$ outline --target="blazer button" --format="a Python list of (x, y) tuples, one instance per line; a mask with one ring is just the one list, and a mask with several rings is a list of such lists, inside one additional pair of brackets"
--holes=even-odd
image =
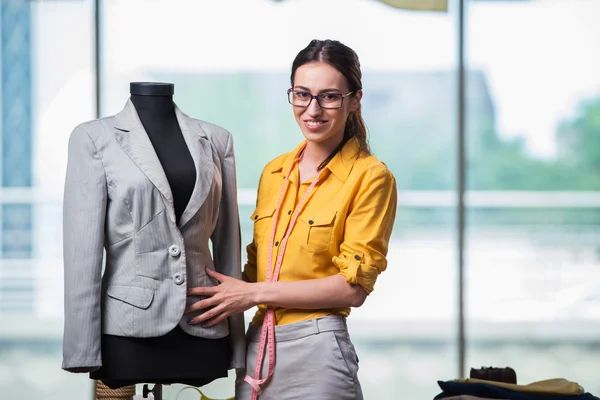
[(169, 249), (169, 254), (174, 257), (175, 257), (179, 256), (181, 252), (180, 248), (176, 245), (171, 245)]
[(184, 283), (185, 282), (185, 278), (184, 278), (183, 274), (179, 273), (176, 273), (173, 277), (174, 282), (176, 285), (180, 285)]

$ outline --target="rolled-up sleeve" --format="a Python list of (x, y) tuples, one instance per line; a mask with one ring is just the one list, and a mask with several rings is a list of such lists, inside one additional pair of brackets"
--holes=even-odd
[(387, 252), (396, 214), (397, 200), (397, 192), (396, 183), (393, 175), (385, 165), (381, 164), (366, 171), (355, 197), (348, 212), (344, 228), (344, 239), (340, 247), (340, 254), (333, 257), (332, 261), (340, 270), (339, 274), (343, 275), (348, 283), (360, 285), (368, 295), (372, 292), (378, 275), (387, 268)]

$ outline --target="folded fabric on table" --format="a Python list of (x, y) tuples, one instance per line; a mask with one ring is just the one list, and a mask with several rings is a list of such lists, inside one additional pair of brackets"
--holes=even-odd
[(557, 378), (533, 382), (526, 385), (515, 384), (471, 378), (472, 379), (458, 379), (457, 382), (468, 383), (482, 383), (497, 386), (516, 391), (526, 393), (561, 395), (579, 395), (584, 393), (584, 388), (577, 383), (561, 378)]
[(526, 392), (514, 390), (503, 387), (504, 385), (521, 386), (528, 386), (526, 385), (517, 385), (507, 384), (499, 385), (500, 382), (482, 381), (486, 383), (474, 382), (467, 383), (459, 381), (438, 381), (438, 384), (443, 391), (434, 398), (436, 400), (461, 395), (468, 395), (485, 398), (496, 399), (519, 400), (600, 400), (589, 393), (574, 394), (574, 395), (550, 393), (546, 392)]

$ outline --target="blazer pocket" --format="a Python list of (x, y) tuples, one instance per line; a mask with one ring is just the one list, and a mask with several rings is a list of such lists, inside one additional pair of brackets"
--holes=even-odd
[(107, 295), (113, 298), (124, 302), (140, 309), (147, 309), (152, 303), (154, 296), (154, 290), (146, 288), (130, 286), (110, 286), (107, 290)]
[(257, 245), (265, 240), (270, 238), (271, 233), (272, 229), (272, 218), (275, 210), (274, 206), (264, 206), (260, 207), (257, 207), (251, 216), (251, 220), (254, 221), (254, 241)]
[(301, 246), (310, 252), (314, 252), (325, 251), (329, 249), (334, 226), (334, 222), (337, 211), (328, 210), (315, 213), (311, 212), (306, 212), (299, 216), (298, 227), (298, 235), (297, 237), (300, 242)]

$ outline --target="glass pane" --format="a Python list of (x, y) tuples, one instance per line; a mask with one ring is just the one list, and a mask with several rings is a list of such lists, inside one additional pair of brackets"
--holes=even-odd
[(468, 10), (467, 48), (469, 53), (468, 95), (483, 94), (475, 105), (469, 109), (468, 130), (469, 162), (468, 177), (467, 300), (468, 332), (467, 366), (477, 368), (484, 366), (513, 367), (521, 384), (560, 376), (579, 382), (586, 390), (596, 394), (600, 389), (596, 371), (600, 368), (598, 294), (600, 283), (600, 86), (599, 27), (596, 16), (600, 10), (600, 1), (472, 2)]
[(61, 204), (68, 136), (75, 125), (94, 116), (92, 29), (92, 1), (36, 2), (24, 0), (0, 0), (0, 134), (2, 138), (0, 149), (0, 170), (2, 175), (0, 190), (0, 391), (2, 398), (19, 399), (78, 400), (92, 397), (91, 382), (83, 376), (71, 375), (61, 371), (63, 318)]

